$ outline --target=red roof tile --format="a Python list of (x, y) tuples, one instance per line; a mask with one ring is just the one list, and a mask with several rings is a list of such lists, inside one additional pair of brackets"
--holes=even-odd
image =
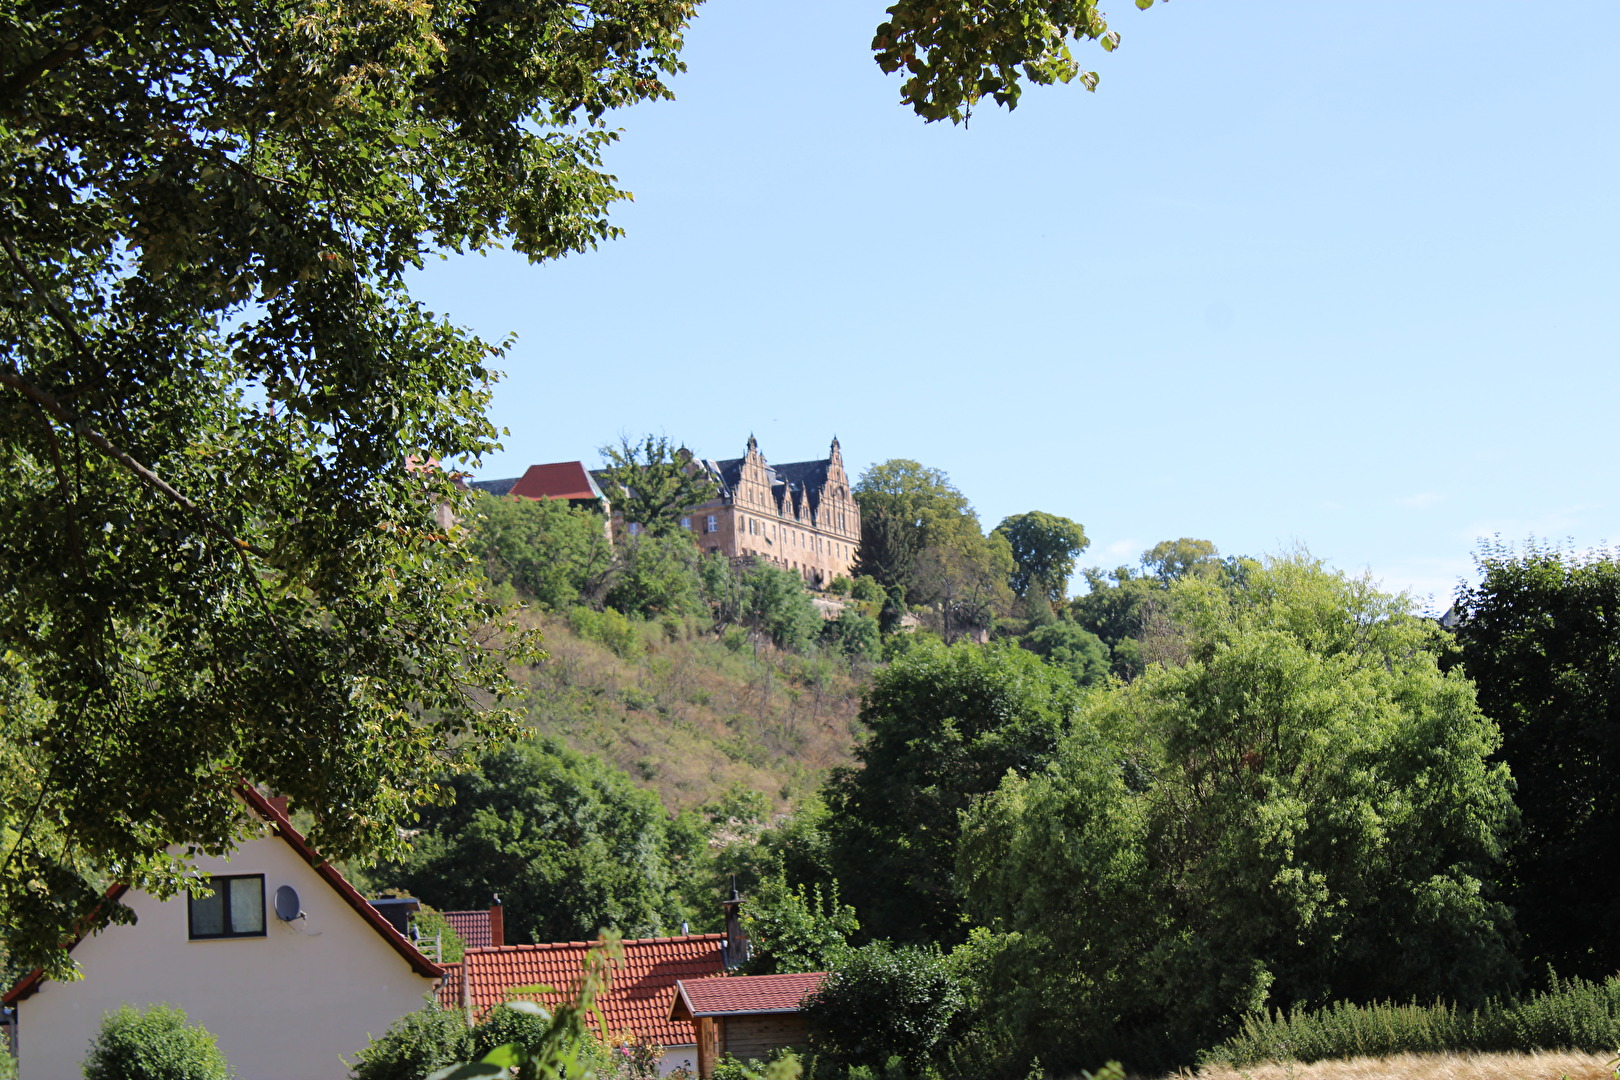
[[(680, 980), (698, 981), (724, 972), (721, 950), (722, 933), (623, 941), (623, 959), (615, 964), (609, 991), (598, 999), (611, 1038), (633, 1039), (669, 1047), (695, 1044), (695, 1029), (689, 1021), (671, 1021), (670, 1012)], [(440, 985), (439, 1000), (447, 1008), (462, 1008), (463, 981), (474, 1015), (481, 1017), (487, 1010), (510, 999), (508, 988), (542, 983), (555, 989), (551, 994), (518, 995), (553, 1007), (573, 999), (583, 974), (583, 962), (591, 942), (568, 942), (538, 945), (516, 945), (466, 950), (462, 964), (447, 965), (449, 972)]]
[(602, 492), (597, 488), (581, 462), (571, 461), (530, 466), (523, 475), (511, 488), (508, 494), (533, 499), (545, 498), (562, 499), (600, 499)]
[(744, 976), (680, 981), (671, 1009), (671, 1019), (688, 1021), (696, 1017), (767, 1013), (797, 1012), (803, 998), (818, 987), (827, 976), (824, 972), (763, 976)]
[(445, 911), (441, 913), (466, 948), (488, 948), (492, 943), (490, 913), (488, 909), (467, 911)]

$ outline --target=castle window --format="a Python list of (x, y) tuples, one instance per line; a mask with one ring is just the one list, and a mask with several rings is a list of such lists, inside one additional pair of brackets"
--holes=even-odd
[(641, 525), (638, 523), (630, 523), (629, 530), (630, 535), (639, 535), (641, 531)]
[(718, 524), (716, 515), (710, 515), (706, 517), (705, 528), (705, 532), (712, 533), (718, 531)]
[(692, 520), (689, 516), (684, 516), (680, 518), (680, 527), (684, 529), (690, 529)]

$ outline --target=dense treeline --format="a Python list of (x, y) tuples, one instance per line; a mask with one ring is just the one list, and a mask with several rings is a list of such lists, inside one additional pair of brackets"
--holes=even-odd
[[(856, 485), (865, 528), (858, 578), (834, 584), (847, 606), (835, 621), (821, 618), (796, 575), (700, 556), (677, 530), (610, 544), (602, 518), (557, 505), (488, 499), (475, 541), (494, 587), (588, 622), (702, 616), (755, 649), (822, 651), (871, 666), (855, 761), (782, 816), (773, 797), (740, 786), (692, 812), (671, 816), (623, 774), (545, 739), (490, 753), (477, 773), (453, 779), (454, 807), (426, 809), (415, 855), (378, 876), (445, 906), (478, 905), (499, 891), (527, 937), (576, 937), (606, 925), (634, 934), (716, 926), (718, 892), (733, 880), (746, 892), (753, 972), (829, 970), (835, 974), (808, 1006), (817, 1067), (950, 1077), (1024, 1074), (1034, 1060), (1061, 1075), (1120, 1057), (1139, 1070), (1187, 1064), (1272, 1011), (1416, 1000), (1502, 1013), (1530, 970), (1599, 977), (1617, 964), (1615, 893), (1600, 880), (1618, 818), (1601, 784), (1617, 745), (1612, 655), (1620, 655), (1620, 562), (1555, 551), (1489, 549), (1445, 626), (1415, 613), (1410, 602), (1298, 552), (1262, 559), (1223, 557), (1212, 543), (1187, 537), (1155, 545), (1129, 568), (1076, 568), (1088, 541), (1080, 524), (1039, 511), (1013, 516), (988, 533), (944, 473), (898, 460), (873, 467)], [(1067, 595), (1077, 572), (1088, 589)]]

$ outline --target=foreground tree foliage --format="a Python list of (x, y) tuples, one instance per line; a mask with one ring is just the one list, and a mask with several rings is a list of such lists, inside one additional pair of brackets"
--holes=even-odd
[[(458, 495), (432, 462), (476, 459), (496, 436), (485, 417), (493, 347), (412, 301), (402, 276), (432, 253), (481, 251), (500, 243), (537, 260), (587, 248), (616, 234), (605, 213), (624, 193), (600, 167), (609, 109), (663, 96), (697, 0), (454, 0), (433, 5), (294, 3), (283, 0), (135, 1), (117, 4), (8, 3), (0, 14), (0, 450), (0, 640), (9, 701), (0, 735), (16, 767), (0, 793), (0, 917), (17, 958), (65, 972), (62, 936), (128, 916), (98, 899), (108, 877), (163, 894), (178, 888), (182, 868), (164, 850), (223, 851), (243, 824), (231, 789), (242, 778), (278, 789), (315, 817), (314, 840), (334, 858), (396, 847), (400, 814), (424, 798), (455, 748), (498, 725), (483, 707), (504, 689), (505, 656), (486, 653), (472, 632), (488, 620), (466, 558), (433, 510)], [(1012, 106), (1019, 84), (1075, 78), (1069, 42), (1089, 37), (1114, 45), (1091, 0), (989, 0), (944, 14), (927, 5), (896, 4), (873, 44), (880, 65), (909, 72), (902, 94), (923, 117), (960, 119), (984, 93)]]
[(1615, 799), (1614, 778), (1620, 750), (1620, 559), (1605, 551), (1583, 555), (1530, 544), (1520, 551), (1494, 544), (1480, 553), (1481, 582), (1458, 593), (1455, 612), (1464, 673), (1476, 683), (1481, 706), (1503, 729), (1500, 758), (1513, 770), (1524, 824), (1511, 856), (1512, 893), (1528, 960), (1552, 965), (1561, 973), (1600, 979), (1620, 966), (1620, 895), (1612, 885), (1611, 863), (1620, 846), (1620, 800)]
[(1046, 771), (1008, 776), (997, 792), (966, 814), (959, 869), (976, 922), (1002, 935), (992, 977), (995, 1024), (1047, 1063), (1067, 1068), (1114, 1055), (1148, 1068), (1185, 1062), (1260, 1006), (1388, 998), (1478, 1002), (1514, 983), (1508, 908), (1490, 890), (1514, 815), (1507, 770), (1489, 760), (1500, 739), (1463, 678), (1439, 672), (1435, 630), (1405, 613), (1406, 603), (1298, 556), (1271, 561), (1239, 595), (1193, 579), (1173, 591), (1195, 639), (1193, 660), (1179, 668), (1153, 667), (1133, 683), (1093, 697)]

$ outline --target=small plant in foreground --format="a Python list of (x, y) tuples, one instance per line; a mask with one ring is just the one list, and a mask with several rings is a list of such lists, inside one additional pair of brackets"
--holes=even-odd
[(127, 1004), (104, 1017), (100, 1030), (92, 1041), (83, 1069), (84, 1080), (229, 1080), (231, 1073), (214, 1037), (200, 1026), (188, 1026), (186, 1014), (178, 1007), (159, 1003), (143, 1011)]

